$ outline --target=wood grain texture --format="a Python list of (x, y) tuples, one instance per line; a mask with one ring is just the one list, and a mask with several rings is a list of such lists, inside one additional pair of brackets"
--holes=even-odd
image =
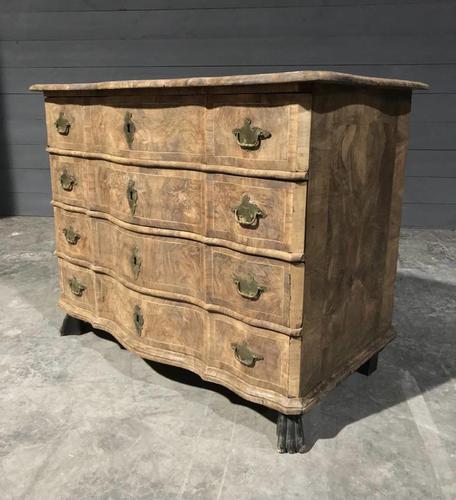
[[(61, 294), (59, 305), (73, 316), (89, 322), (95, 327), (108, 331), (124, 346), (142, 357), (192, 370), (200, 375), (203, 379), (224, 385), (246, 399), (287, 414), (299, 414), (312, 408), (322, 397), (384, 346), (394, 335), (393, 331), (367, 346), (304, 397), (299, 396), (299, 382), (296, 377), (301, 350), (301, 339), (287, 337), (252, 327), (222, 315), (211, 315), (205, 319), (203, 311), (192, 306), (162, 299), (150, 298), (125, 288), (122, 284), (108, 276), (79, 268), (63, 260), (60, 265), (61, 271)], [(226, 345), (232, 338), (239, 342), (245, 342), (265, 359), (257, 363), (251, 368), (245, 367), (234, 360), (232, 348)], [(68, 276), (76, 276), (91, 288), (90, 296), (75, 297), (69, 290), (66, 280)], [(136, 305), (140, 305), (144, 318), (143, 334), (137, 336), (132, 314)], [(182, 316), (192, 328), (190, 332), (181, 328)], [(218, 331), (224, 331), (224, 336), (220, 338)], [(94, 297), (95, 301), (86, 300)]]
[[(307, 171), (310, 134), (311, 94), (276, 94), (272, 95), (264, 94), (243, 94), (231, 96), (210, 97), (208, 101), (207, 134), (207, 157), (206, 162), (210, 164), (226, 164), (245, 168), (302, 171)], [(264, 129), (270, 133), (270, 137), (261, 141), (260, 147), (254, 151), (240, 148), (233, 136), (233, 130), (243, 126), (245, 119), (251, 120), (252, 126)]]
[[(271, 329), (292, 336), (299, 335), (302, 321), (302, 294), (304, 270), (303, 264), (295, 265), (282, 261), (252, 256), (248, 257), (229, 250), (210, 246), (180, 238), (155, 236), (129, 231), (107, 221), (83, 215), (77, 212), (55, 208), (57, 255), (84, 267), (104, 272), (121, 281), (125, 286), (149, 295), (168, 298), (194, 304), (208, 311), (223, 313), (252, 325)], [(234, 281), (235, 276), (245, 277), (251, 274), (267, 289), (256, 301), (241, 296)], [(80, 236), (75, 244), (68, 242), (63, 230), (70, 228)], [(138, 261), (132, 266), (133, 254)]]
[(181, 168), (210, 173), (223, 173), (256, 178), (267, 178), (281, 180), (303, 181), (307, 180), (307, 171), (298, 172), (271, 170), (255, 169), (238, 167), (227, 165), (218, 165), (199, 163), (157, 160), (157, 161), (143, 159), (129, 158), (103, 153), (84, 152), (79, 150), (70, 150), (58, 148), (47, 147), (47, 150), (50, 154), (64, 156), (71, 156), (79, 158), (104, 160), (123, 165), (130, 165), (152, 167), (154, 166), (175, 169)]
[[(28, 88), (32, 82), (47, 81), (54, 83), (77, 82), (95, 82), (103, 80), (128, 80), (134, 75), (144, 79), (177, 78), (201, 76), (224, 76), (242, 74), (253, 74), (266, 71), (273, 72), (284, 72), (302, 69), (302, 64), (294, 65), (279, 64), (266, 67), (260, 64), (244, 65), (240, 62), (232, 66), (211, 65), (207, 63), (197, 67), (193, 67), (186, 65), (161, 67), (145, 65), (139, 69), (134, 67), (133, 63), (129, 66), (119, 66), (115, 65), (94, 67), (86, 64), (76, 67), (71, 67), (63, 69), (55, 65), (51, 67), (31, 67), (25, 68), (11, 67), (2, 73), (1, 78), (3, 91), (7, 94), (28, 94)], [(429, 65), (418, 62), (411, 64), (395, 64), (391, 63), (382, 65), (368, 64), (353, 65), (348, 62), (339, 61), (339, 63), (326, 65), (319, 63), (318, 68), (322, 70), (351, 73), (357, 73), (377, 77), (423, 81), (429, 84), (429, 90), (417, 90), (417, 94), (424, 93), (435, 94), (455, 91), (456, 68), (453, 64)]]
[(306, 281), (304, 306), (301, 394), (309, 392), (323, 380), (328, 379), (357, 353), (362, 351), (367, 345), (390, 338), (389, 328), (391, 324), (391, 302), (397, 253), (400, 204), (410, 96), (408, 91), (387, 94), (378, 90), (361, 89), (353, 91), (332, 86), (319, 86), (314, 95), (311, 153), (307, 213), (306, 256)]
[(83, 84), (35, 84), (29, 87), (33, 91), (69, 91), (144, 88), (185, 87), (203, 87), (216, 86), (266, 84), (304, 82), (317, 82), (336, 83), (352, 85), (373, 86), (396, 88), (425, 89), (427, 85), (423, 83), (400, 80), (367, 77), (335, 72), (317, 71), (296, 71), (290, 72), (249, 75), (241, 75), (221, 77), (189, 78), (162, 80), (135, 80), (91, 83)]
[[(292, 296), (292, 289), (295, 284), (295, 280), (302, 285), (303, 281), (304, 267), (301, 263), (293, 265), (276, 260), (267, 261), (263, 258), (234, 254), (231, 250), (214, 248), (209, 257), (207, 266), (208, 300), (212, 303), (227, 307), (231, 307), (241, 311), (244, 315), (282, 325), (294, 329), (300, 328), (302, 321), (302, 309), (301, 294)], [(252, 276), (257, 283), (266, 289), (256, 300), (248, 299), (240, 295), (234, 283), (235, 278), (246, 279)]]
[[(47, 105), (58, 103), (47, 126), (53, 126), (56, 113), (67, 113), (72, 123), (85, 120), (76, 143), (65, 145), (65, 138), (50, 146), (57, 235), (57, 254), (61, 265), (62, 305), (68, 313), (111, 332), (130, 349), (146, 357), (190, 368), (205, 378), (226, 385), (248, 399), (292, 415), (307, 410), (337, 384), (395, 337), (391, 322), (410, 105), (411, 88), (317, 82), (290, 87), (289, 82), (271, 83), (266, 93), (257, 80), (240, 92), (241, 83), (232, 83), (227, 94), (205, 92), (204, 86), (192, 95), (192, 86), (174, 95), (133, 87), (123, 95), (118, 88), (97, 95), (97, 89), (59, 90), (61, 97), (48, 98)], [(233, 139), (233, 133), (248, 117), (253, 125), (269, 131), (257, 147), (245, 152)], [(236, 211), (243, 199), (258, 217), (250, 227), (238, 223)], [(136, 145), (125, 136), (123, 117), (127, 109), (134, 124)], [(79, 97), (65, 97), (63, 93), (80, 92)], [(293, 175), (306, 173), (307, 182)], [(71, 190), (64, 186), (71, 178)]]
[(409, 120), (411, 104), (411, 95), (405, 95), (397, 99), (396, 110), (397, 115), (396, 122), (396, 142), (390, 200), (389, 217), (386, 238), (386, 254), (383, 272), (384, 272), (383, 283), (383, 294), (380, 313), (379, 330), (384, 331), (391, 328), (394, 302), (394, 285), (396, 278), (396, 273), (398, 258), (400, 232), (403, 196), (404, 190), (405, 166), (408, 142)]
[[(45, 108), (47, 135), (48, 143), (58, 148), (71, 149), (84, 149), (85, 146), (90, 147), (91, 143), (92, 125), (90, 119), (90, 111), (87, 105), (87, 100), (83, 98), (69, 98), (62, 101), (45, 100)], [(55, 124), (61, 114), (68, 120), (70, 128), (68, 135), (63, 135), (58, 132)]]
[[(196, 96), (168, 97), (149, 96), (151, 97), (131, 96), (125, 97), (89, 98), (90, 112), (90, 120), (94, 125), (91, 137), (92, 142), (89, 148), (78, 148), (94, 152), (105, 152), (124, 157), (143, 158), (155, 161), (160, 160), (171, 160), (185, 162), (203, 162), (205, 139), (204, 133), (205, 123), (205, 98)], [(131, 145), (127, 142), (124, 130), (125, 118), (126, 113), (130, 113), (131, 120), (135, 129)]]
[[(251, 170), (306, 171), (308, 162), (311, 99), (309, 94), (288, 94), (282, 95), (254, 94), (230, 97), (209, 98), (205, 96), (156, 96), (150, 94), (145, 96), (87, 97), (76, 98), (56, 97), (46, 99), (46, 112), (48, 132), (48, 144), (53, 148), (111, 155), (129, 159), (147, 160), (155, 164), (159, 162), (174, 162), (184, 167), (188, 164), (224, 165)], [(260, 126), (268, 130), (271, 136), (263, 141), (256, 150), (241, 148), (233, 132), (234, 128), (242, 127), (246, 118), (252, 120), (252, 126)], [(62, 114), (71, 123), (68, 135), (61, 135), (54, 124)], [(127, 113), (133, 131), (129, 141), (125, 131), (125, 122)]]
[[(93, 188), (92, 170), (88, 169), (88, 163), (80, 160), (75, 157), (57, 157), (50, 155), (49, 159), (51, 171), (51, 179), (53, 199), (71, 205), (83, 207), (86, 206), (89, 194)], [(64, 189), (61, 183), (61, 178), (66, 173), (74, 178), (74, 182), (71, 189)]]
[[(302, 407), (299, 398), (289, 399), (289, 383), (288, 366), (290, 354), (290, 340), (288, 336), (256, 328), (222, 315), (212, 314), (192, 305), (142, 295), (125, 287), (115, 279), (74, 265), (64, 260), (60, 262), (62, 292), (59, 304), (77, 317), (81, 317), (110, 332), (129, 349), (145, 357), (191, 369), (207, 380), (221, 382), (247, 399), (282, 410), (298, 413)], [(243, 341), (264, 358), (252, 367), (243, 366), (236, 358), (230, 344)], [(76, 277), (87, 286), (81, 297), (74, 296), (67, 283), (68, 277)], [(136, 330), (133, 316), (136, 305), (140, 307), (144, 320), (140, 336)], [(296, 349), (296, 341), (291, 348)]]
[[(181, 236), (202, 242), (222, 245), (237, 250), (245, 251), (292, 261), (303, 261), (304, 241), (304, 211), (306, 184), (206, 173), (180, 169), (176, 170), (127, 166), (100, 160), (91, 160), (68, 156), (50, 155), (51, 173), (54, 201), (110, 215), (125, 223), (185, 232)], [(256, 227), (243, 228), (236, 220), (233, 209), (238, 206), (245, 194), (264, 211), (265, 216), (260, 219)], [(137, 192), (137, 206), (133, 216), (128, 203), (127, 188), (132, 180)], [(59, 180), (65, 171), (77, 180), (71, 191), (64, 190)]]

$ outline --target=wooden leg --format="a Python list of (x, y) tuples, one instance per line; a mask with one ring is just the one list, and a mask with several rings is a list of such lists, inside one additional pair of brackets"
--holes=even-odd
[(302, 415), (285, 415), (279, 412), (277, 423), (277, 448), (279, 453), (303, 453), (306, 451), (306, 447), (304, 439), (303, 425), (302, 420)]
[(371, 358), (358, 368), (357, 372), (366, 376), (368, 376), (372, 374), (377, 369), (378, 357), (378, 353), (371, 357)]
[(92, 328), (90, 324), (82, 320), (73, 317), (69, 315), (66, 315), (63, 321), (62, 325), (60, 329), (60, 336), (75, 335), (80, 335), (88, 332), (92, 330)]

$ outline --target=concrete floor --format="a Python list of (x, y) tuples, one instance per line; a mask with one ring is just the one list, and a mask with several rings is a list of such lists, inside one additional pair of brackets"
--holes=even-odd
[(378, 372), (367, 378), (355, 373), (334, 391), (304, 418), (311, 449), (306, 455), (279, 455), (275, 450), (275, 413), (242, 401), (216, 385), (205, 383), (189, 372), (144, 361), (105, 338), (91, 333), (81, 337), (59, 337), (58, 330), (64, 315), (56, 306), (58, 292), (52, 218), (0, 218), (0, 499), (60, 499), (288, 499), (456, 499), (456, 397), (455, 393), (456, 295), (456, 231), (403, 230), (400, 264), (394, 324), (400, 336), (382, 352)]

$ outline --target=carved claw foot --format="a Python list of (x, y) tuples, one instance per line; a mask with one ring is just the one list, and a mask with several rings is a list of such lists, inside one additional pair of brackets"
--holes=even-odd
[(307, 450), (304, 438), (302, 415), (286, 415), (279, 413), (277, 423), (277, 448), (279, 453), (303, 453)]
[(75, 335), (80, 335), (88, 332), (92, 330), (92, 328), (90, 324), (82, 320), (73, 317), (69, 315), (66, 315), (63, 321), (62, 325), (60, 329), (60, 336)]
[(371, 358), (358, 368), (357, 372), (366, 376), (368, 376), (375, 372), (377, 368), (378, 358), (378, 353), (371, 357)]

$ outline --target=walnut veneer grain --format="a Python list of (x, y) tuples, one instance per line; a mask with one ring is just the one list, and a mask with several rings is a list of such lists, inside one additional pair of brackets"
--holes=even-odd
[[(112, 216), (119, 221), (151, 228), (161, 228), (165, 231), (181, 231), (173, 234), (203, 242), (209, 242), (255, 254), (265, 250), (264, 255), (291, 261), (302, 261), (304, 251), (306, 183), (294, 183), (272, 180), (191, 171), (128, 166), (105, 161), (55, 155), (50, 155), (51, 175), (54, 202), (65, 204), (65, 208), (72, 210), (78, 207)], [(240, 204), (244, 195), (249, 196), (252, 203), (257, 204), (264, 214), (254, 229), (241, 226), (233, 216), (233, 209)], [(136, 212), (132, 214), (126, 195), (129, 180), (134, 181), (138, 195)], [(65, 172), (76, 180), (70, 192), (61, 185), (60, 178)]]
[(411, 90), (426, 84), (323, 72), (295, 72), (274, 75), (32, 86), (46, 93), (46, 112), (61, 286), (61, 306), (71, 315), (110, 332), (129, 349), (144, 357), (191, 369), (206, 379), (223, 384), (247, 399), (293, 415), (309, 409), (335, 385), (393, 340), (392, 316)]
[[(239, 96), (207, 96), (201, 95), (167, 96), (104, 96), (75, 98), (66, 96), (46, 98), (45, 105), (49, 146), (63, 151), (70, 150), (100, 154), (106, 154), (126, 159), (146, 160), (155, 166), (161, 165), (187, 168), (188, 164), (197, 164), (202, 169), (208, 165), (218, 167), (228, 173), (239, 172), (232, 167), (238, 167), (246, 175), (252, 170), (285, 172), (307, 171), (309, 146), (311, 96), (307, 94), (244, 94)], [(270, 137), (262, 142), (261, 146), (253, 151), (240, 148), (233, 134), (234, 129), (242, 126), (246, 118), (252, 120), (252, 126), (262, 127), (270, 132)], [(61, 115), (69, 122), (69, 133), (62, 135), (53, 124)], [(126, 119), (134, 131), (131, 141), (125, 133)]]
[(316, 82), (336, 83), (357, 86), (370, 86), (386, 88), (422, 89), (428, 88), (427, 84), (421, 82), (371, 77), (328, 71), (296, 71), (290, 72), (248, 75), (242, 75), (215, 77), (203, 77), (160, 80), (135, 80), (89, 83), (61, 84), (36, 84), (31, 86), (29, 90), (46, 92), (55, 91), (76, 92), (88, 90), (144, 89), (150, 89), (190, 87), (248, 86), (259, 85)]

